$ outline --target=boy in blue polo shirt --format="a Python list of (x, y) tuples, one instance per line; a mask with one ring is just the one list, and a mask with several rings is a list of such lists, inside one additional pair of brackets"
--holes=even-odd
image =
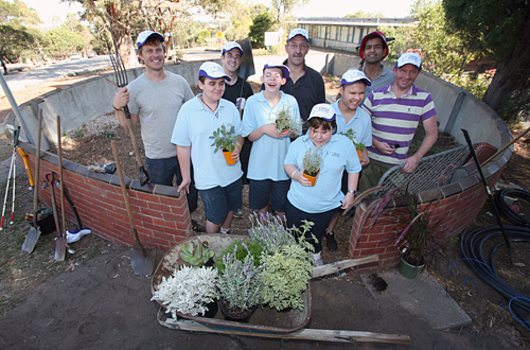
[[(268, 62), (264, 67), (261, 80), (264, 85), (264, 90), (248, 99), (244, 112), (243, 119), (242, 136), (247, 137), (253, 144), (250, 156), (247, 176), (249, 180), (249, 207), (263, 215), (267, 213), (269, 201), (273, 210), (282, 218), (285, 214), (285, 202), (290, 180), (283, 167), (283, 162), (294, 133), (290, 130), (278, 132), (275, 122), (280, 112), (287, 110), (291, 117), (301, 121), (298, 103), (294, 97), (280, 91), (280, 87), (284, 84), (289, 76), (289, 69), (281, 63)], [(302, 127), (298, 127), (299, 134)]]
[[(234, 135), (241, 135), (241, 122), (238, 110), (232, 103), (221, 98), (225, 89), (225, 81), (230, 79), (221, 66), (212, 62), (205, 62), (200, 66), (198, 86), (203, 91), (193, 99), (184, 104), (178, 114), (171, 141), (177, 148), (177, 154), (183, 179), (177, 190), (185, 189), (187, 193), (191, 182), (190, 173), (190, 158), (193, 163), (195, 185), (199, 192), (205, 208), (206, 222), (206, 229), (208, 233), (229, 233), (234, 211), (242, 205), (242, 187), (241, 180), (242, 172), (240, 162), (228, 166), (221, 151), (214, 153), (215, 147), (211, 145), (213, 141), (209, 138), (222, 124), (228, 129), (235, 127)], [(240, 137), (232, 154), (232, 158), (238, 160), (244, 139)]]

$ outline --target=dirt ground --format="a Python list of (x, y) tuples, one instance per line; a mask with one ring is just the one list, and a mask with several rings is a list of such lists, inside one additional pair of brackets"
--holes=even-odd
[[(19, 250), (30, 227), (24, 222), (24, 213), (31, 211), (33, 197), (24, 174), (17, 177), (17, 209), (14, 225), (5, 224), (0, 234), (0, 349), (116, 348), (131, 349), (173, 348), (186, 349), (268, 349), (275, 348), (304, 349), (315, 348), (338, 349), (352, 348), (348, 345), (294, 341), (283, 342), (247, 337), (202, 335), (165, 329), (156, 323), (157, 306), (150, 301), (149, 278), (134, 276), (130, 265), (129, 250), (104, 241), (93, 235), (87, 235), (78, 242), (70, 245), (75, 254), (68, 254), (65, 262), (54, 262), (54, 233), (42, 237), (31, 256)], [(367, 293), (358, 275), (341, 274), (322, 279), (312, 284), (312, 290), (319, 303), (315, 304), (310, 328), (360, 330), (387, 333), (401, 333), (411, 335), (413, 349), (496, 349), (519, 348), (530, 345), (530, 332), (519, 325), (499, 303), (503, 298), (471, 272), (463, 262), (453, 268), (454, 277), (447, 274), (447, 266), (430, 272), (469, 315), (474, 320), (471, 326), (445, 332), (435, 331), (408, 316), (398, 307), (394, 310), (386, 310), (376, 303), (365, 305), (355, 297)], [(120, 160), (127, 176), (134, 178), (137, 174), (133, 151), (128, 134), (109, 115), (63, 138), (64, 157), (85, 165), (114, 162), (109, 140), (116, 140), (119, 146)], [(529, 188), (530, 150), (525, 142), (517, 142), (515, 151), (502, 176), (502, 181)], [(339, 248), (337, 252), (322, 251), (326, 263), (347, 259), (352, 218), (345, 217), (340, 219), (336, 232)], [(487, 202), (470, 229), (496, 224), (491, 208)], [(248, 194), (245, 187), (244, 196), (245, 218), (233, 221), (232, 233), (246, 234), (248, 227)], [(511, 282), (522, 288), (528, 287), (528, 264), (517, 270), (511, 270)], [(54, 88), (49, 86), (37, 86), (14, 95), (18, 103)], [(441, 149), (454, 147), (451, 138), (442, 137), (434, 147)], [(354, 349), (387, 349), (391, 345), (359, 344)], [(517, 260), (528, 262), (528, 251), (516, 247)], [(457, 239), (450, 247), (454, 261), (461, 257)], [(4, 118), (9, 107), (5, 98), (0, 100), (0, 119)], [(192, 215), (198, 222), (205, 222), (202, 206)], [(4, 160), (12, 153), (3, 147), (0, 138), (0, 154)], [(500, 271), (510, 271), (508, 262), (500, 259)], [(473, 276), (476, 286), (470, 282), (464, 283), (466, 276)], [(335, 82), (327, 76), (327, 90)], [(347, 301), (347, 311), (336, 304)], [(135, 129), (137, 139), (141, 140), (139, 127)], [(75, 228), (74, 223), (69, 223), (67, 228)], [(514, 130), (514, 137), (522, 131)], [(8, 144), (4, 136), (3, 145)]]

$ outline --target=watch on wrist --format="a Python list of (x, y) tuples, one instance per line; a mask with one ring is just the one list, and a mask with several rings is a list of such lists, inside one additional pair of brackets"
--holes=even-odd
[(348, 190), (347, 193), (350, 193), (354, 195), (354, 197), (357, 193), (357, 190)]

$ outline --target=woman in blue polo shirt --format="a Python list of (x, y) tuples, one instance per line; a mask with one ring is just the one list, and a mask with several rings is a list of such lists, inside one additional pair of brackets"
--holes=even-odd
[[(339, 208), (350, 208), (355, 196), (360, 172), (362, 168), (353, 143), (345, 136), (336, 134), (335, 110), (328, 104), (317, 104), (313, 108), (308, 119), (309, 129), (307, 134), (299, 138), (291, 144), (284, 162), (285, 172), (291, 176), (292, 180), (287, 196), (286, 211), (287, 227), (300, 227), (303, 220), (313, 221), (314, 225), (307, 238), (313, 245), (315, 249), (313, 257), (315, 267), (323, 264), (321, 257), (322, 239), (329, 222)], [(303, 158), (307, 150), (312, 150), (320, 147), (323, 159), (315, 186), (310, 186), (310, 182), (303, 175)], [(344, 169), (348, 172), (348, 193), (344, 195), (341, 190), (341, 180)], [(316, 237), (317, 241), (313, 239), (311, 233)]]

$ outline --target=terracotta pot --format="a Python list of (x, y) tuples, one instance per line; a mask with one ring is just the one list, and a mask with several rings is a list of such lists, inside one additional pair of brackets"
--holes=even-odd
[(229, 308), (229, 302), (224, 299), (220, 296), (220, 301), (219, 303), (221, 310), (224, 315), (226, 320), (230, 320), (234, 321), (247, 323), (254, 312), (257, 306), (255, 306), (251, 309), (247, 310), (241, 310), (239, 309), (235, 310)]
[(315, 176), (311, 176), (307, 174), (305, 170), (303, 172), (303, 176), (311, 182), (311, 186), (315, 186), (316, 181), (319, 173), (320, 172), (320, 168)]
[(361, 149), (356, 149), (357, 151), (358, 156), (361, 161), (363, 159), (362, 154), (362, 153)]
[(235, 165), (237, 162), (237, 160), (234, 160), (232, 157), (232, 152), (230, 152), (225, 149), (222, 150), (222, 151), (225, 157), (226, 163), (229, 165)]

